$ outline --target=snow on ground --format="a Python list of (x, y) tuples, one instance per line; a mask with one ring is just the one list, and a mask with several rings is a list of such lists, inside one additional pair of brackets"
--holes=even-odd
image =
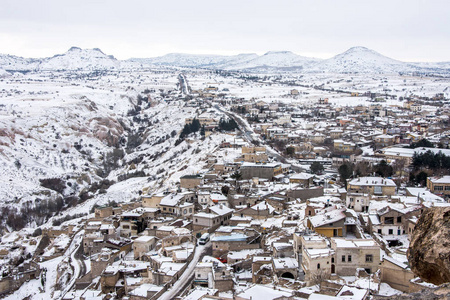
[(404, 292), (395, 289), (390, 286), (389, 284), (385, 283), (381, 282), (383, 283), (380, 283), (380, 287), (379, 290), (378, 295), (385, 296), (392, 296), (401, 294)]
[(59, 293), (57, 290), (55, 293), (55, 286), (57, 274), (57, 267), (61, 262), (64, 258), (61, 256), (54, 259), (41, 263), (40, 264), (41, 268), (45, 270), (45, 283), (44, 287), (40, 278), (32, 280), (23, 284), (17, 291), (12, 294), (5, 297), (4, 299), (7, 300), (26, 299), (24, 298), (30, 297), (34, 300), (41, 300), (56, 299)]

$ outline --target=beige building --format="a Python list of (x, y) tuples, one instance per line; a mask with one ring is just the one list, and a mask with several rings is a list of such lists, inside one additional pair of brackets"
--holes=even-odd
[(134, 240), (133, 243), (134, 259), (139, 260), (140, 260), (143, 255), (148, 252), (156, 248), (156, 237), (152, 236), (141, 236)]
[(307, 285), (312, 285), (320, 283), (321, 281), (330, 277), (331, 276), (332, 260), (334, 256), (334, 251), (328, 247), (328, 244), (325, 238), (317, 235), (305, 235), (300, 237), (302, 246), (301, 266), (305, 274), (305, 280), (307, 283)]
[(198, 175), (185, 175), (180, 178), (180, 186), (181, 188), (192, 189), (202, 184), (202, 180), (203, 180), (202, 176)]
[(351, 153), (355, 151), (356, 149), (356, 144), (354, 143), (345, 141), (340, 139), (337, 139), (333, 141), (334, 149), (337, 152), (347, 153)]
[(280, 174), (282, 174), (282, 168), (281, 164), (273, 163), (260, 164), (250, 163), (243, 163), (240, 169), (242, 176), (243, 179), (250, 179), (254, 177), (263, 178), (271, 180), (274, 177)]
[(411, 270), (407, 265), (396, 260), (388, 256), (384, 256), (383, 260), (380, 267), (381, 273), (381, 281), (387, 283), (392, 287), (403, 292), (407, 293), (412, 292), (410, 289), (410, 282), (415, 276)]
[(360, 177), (350, 180), (347, 185), (347, 189), (348, 193), (364, 193), (372, 195), (383, 196), (390, 196), (395, 195), (396, 189), (397, 186), (393, 180), (380, 177)]
[(331, 238), (331, 247), (334, 251), (334, 257), (332, 260), (331, 273), (335, 273), (340, 276), (354, 276), (358, 268), (363, 268), (370, 274), (375, 272), (378, 270), (380, 261), (380, 246), (372, 239), (355, 239)]
[(156, 194), (149, 196), (142, 196), (141, 200), (142, 202), (142, 206), (145, 207), (154, 208), (158, 208), (161, 206), (159, 206), (161, 199), (162, 199), (167, 195), (163, 193), (159, 193), (161, 194)]
[(370, 201), (370, 195), (365, 193), (347, 193), (346, 198), (346, 204), (347, 208), (353, 209), (354, 211), (359, 212), (368, 212)]
[(427, 180), (427, 187), (432, 193), (440, 195), (450, 195), (450, 176), (444, 176), (440, 177), (428, 177)]

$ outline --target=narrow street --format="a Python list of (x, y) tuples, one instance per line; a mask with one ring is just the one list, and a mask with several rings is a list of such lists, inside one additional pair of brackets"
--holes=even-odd
[(84, 234), (84, 230), (80, 230), (74, 237), (71, 243), (63, 256), (69, 257), (71, 265), (73, 269), (73, 275), (65, 289), (61, 292), (62, 297), (71, 290), (75, 283), (78, 278), (84, 275), (86, 269), (83, 260), (76, 254), (81, 246), (82, 240)]
[(186, 269), (178, 280), (174, 283), (175, 284), (157, 299), (162, 300), (169, 300), (175, 298), (183, 289), (188, 282), (193, 278), (194, 274), (194, 269), (200, 259), (207, 248), (211, 246), (211, 242), (209, 242), (205, 245), (199, 245), (197, 246), (192, 260)]
[[(218, 110), (227, 115), (228, 117), (233, 118), (238, 125), (244, 139), (251, 144), (254, 144), (255, 140), (253, 136), (254, 132), (251, 127), (246, 124), (242, 117), (235, 113), (226, 111), (222, 106), (217, 104), (213, 106)], [(285, 157), (284, 157), (265, 143), (266, 142), (259, 138), (256, 141), (261, 145), (266, 146), (266, 150), (269, 155), (273, 157), (278, 161), (282, 163), (288, 163)], [(291, 165), (292, 170), (296, 172), (302, 172), (305, 170), (299, 166), (292, 164)]]

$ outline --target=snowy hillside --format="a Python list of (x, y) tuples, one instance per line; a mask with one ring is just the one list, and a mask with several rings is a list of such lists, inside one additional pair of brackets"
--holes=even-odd
[(236, 64), (237, 63), (231, 63), (226, 65), (218, 66), (225, 69), (232, 70), (262, 69), (290, 69), (301, 70), (315, 64), (321, 59), (309, 58), (297, 55), (289, 51), (277, 51), (279, 52), (270, 51), (261, 56), (255, 58), (249, 61)]
[(39, 60), (37, 59), (25, 58), (17, 56), (6, 54), (0, 54), (0, 68), (4, 69), (5, 70), (16, 70), (20, 71), (27, 70), (32, 70), (36, 69), (37, 65), (39, 64)]
[(289, 51), (280, 51), (276, 52), (272, 51), (260, 56), (256, 54), (241, 54), (233, 56), (204, 55), (184, 54), (168, 54), (160, 57), (144, 59), (134, 58), (129, 61), (145, 64), (160, 65), (186, 67), (192, 67), (216, 69), (231, 70), (252, 70), (285, 69), (300, 70), (316, 63), (321, 59), (309, 58), (297, 55)]
[(0, 78), (11, 76), (11, 74), (3, 69), (0, 68)]
[(83, 71), (128, 70), (141, 70), (149, 67), (160, 66), (227, 70), (234, 71), (270, 72), (283, 71), (306, 73), (323, 73), (400, 74), (433, 74), (446, 75), (450, 74), (450, 62), (424, 63), (413, 63), (403, 62), (386, 57), (373, 50), (363, 47), (354, 47), (329, 59), (325, 60), (301, 56), (289, 51), (271, 51), (260, 56), (256, 54), (242, 54), (230, 56), (214, 55), (204, 55), (173, 53), (158, 57), (150, 58), (135, 58), (119, 61), (111, 55), (107, 55), (97, 48), (91, 49), (83, 49), (76, 47), (72, 47), (66, 53), (47, 58), (33, 59), (1, 54), (0, 59), (0, 68), (9, 71), (57, 71), (66, 70), (70, 71), (79, 70)]
[(353, 47), (346, 51), (331, 58), (321, 62), (306, 71), (311, 72), (316, 72), (323, 73), (327, 72), (332, 73), (387, 73), (392, 74), (402, 72), (410, 72), (414, 69), (406, 63), (395, 60), (382, 55), (375, 51), (364, 47)]
[[(70, 214), (88, 213), (92, 205), (106, 203), (112, 199), (119, 202), (137, 199), (141, 190), (157, 191), (174, 187), (181, 176), (200, 172), (206, 165), (205, 158), (208, 153), (214, 152), (223, 141), (231, 141), (234, 137), (224, 134), (215, 134), (203, 139), (198, 133), (175, 145), (186, 119), (207, 110), (185, 106), (185, 101), (179, 100), (178, 81), (177, 73), (162, 72), (158, 73), (110, 73), (87, 80), (80, 73), (73, 78), (64, 73), (55, 80), (53, 73), (40, 72), (23, 75), (17, 73), (0, 81), (0, 180), (6, 184), (0, 191), (0, 210), (5, 217), (0, 226), (15, 229), (25, 226), (41, 225), (49, 217), (63, 209)], [(220, 119), (223, 115), (212, 107), (208, 112)], [(171, 95), (171, 102), (166, 102), (161, 95)]]
[(253, 59), (258, 56), (255, 54), (241, 54), (233, 56), (209, 55), (181, 54), (179, 53), (171, 53), (160, 57), (152, 58), (134, 58), (129, 60), (133, 62), (138, 62), (143, 64), (162, 65), (185, 67), (215, 68), (215, 66), (220, 65), (225, 65), (247, 61)]
[(99, 48), (89, 49), (83, 49), (76, 47), (72, 47), (65, 53), (60, 55), (56, 55), (50, 58), (43, 59), (40, 63), (38, 67), (41, 70), (92, 70), (115, 69), (120, 67), (120, 62), (112, 56), (104, 54)]

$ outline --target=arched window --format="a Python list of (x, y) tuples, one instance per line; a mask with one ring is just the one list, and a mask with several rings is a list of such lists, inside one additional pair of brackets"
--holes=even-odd
[(320, 269), (320, 263), (317, 264), (317, 269)]

